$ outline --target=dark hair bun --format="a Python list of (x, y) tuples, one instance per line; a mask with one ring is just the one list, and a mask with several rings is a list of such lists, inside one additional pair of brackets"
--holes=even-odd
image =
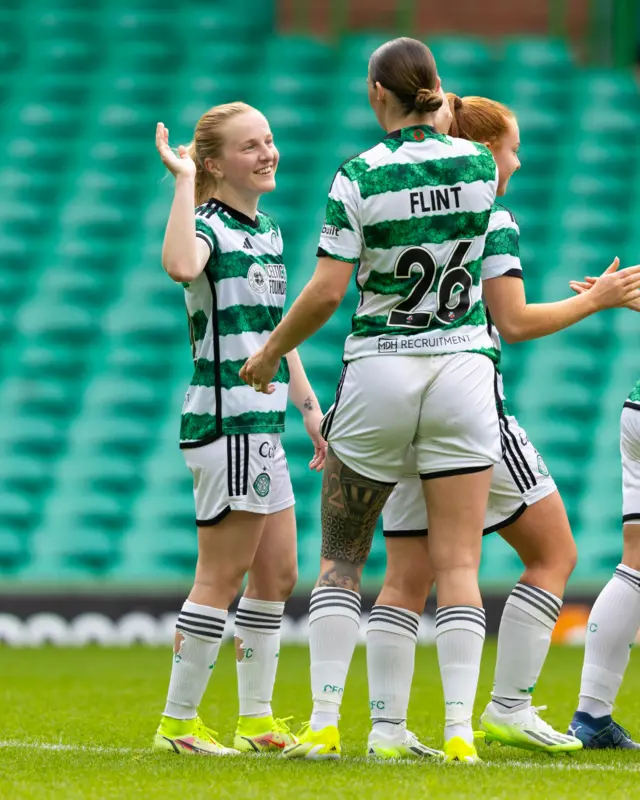
[(463, 104), (463, 100), (459, 96), (455, 95), (452, 96), (453, 100), (453, 109), (454, 111), (458, 111), (462, 108)]
[(420, 88), (416, 93), (414, 105), (416, 110), (423, 113), (435, 112), (440, 108), (443, 102), (442, 94), (432, 89)]

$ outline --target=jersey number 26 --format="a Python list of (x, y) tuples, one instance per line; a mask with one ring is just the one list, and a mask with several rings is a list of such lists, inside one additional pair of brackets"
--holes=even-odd
[(389, 312), (388, 321), (389, 326), (423, 329), (429, 328), (434, 318), (442, 325), (451, 324), (465, 315), (469, 309), (471, 289), (473, 285), (473, 279), (470, 273), (461, 265), (472, 243), (471, 241), (459, 241), (444, 267), (436, 291), (436, 312), (418, 311), (426, 295), (432, 290), (437, 272), (437, 264), (432, 254), (425, 247), (415, 246), (404, 250), (398, 257), (395, 267), (395, 278), (408, 280), (416, 269), (422, 273), (420, 278), (408, 296), (401, 301)]

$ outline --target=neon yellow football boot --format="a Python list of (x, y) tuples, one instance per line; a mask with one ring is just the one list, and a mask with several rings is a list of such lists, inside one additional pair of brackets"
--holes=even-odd
[(531, 705), (513, 712), (503, 712), (491, 701), (480, 719), (480, 727), (485, 733), (485, 740), (488, 745), (495, 741), (503, 745), (535, 751), (550, 753), (571, 753), (582, 749), (583, 745), (579, 738), (556, 731), (539, 716), (539, 711), (546, 710), (545, 706), (536, 707)]
[(404, 730), (397, 736), (389, 737), (383, 734), (374, 727), (368, 738), (367, 758), (383, 760), (404, 759), (442, 761), (445, 754), (441, 751), (430, 748), (419, 741), (415, 734), (408, 730)]
[(260, 718), (240, 717), (234, 740), (234, 748), (243, 753), (257, 753), (280, 752), (286, 747), (297, 743), (297, 738), (291, 731), (287, 723), (292, 717), (281, 719), (275, 719), (270, 716)]
[(297, 735), (297, 742), (284, 748), (283, 755), (287, 759), (300, 758), (312, 760), (334, 760), (340, 758), (341, 751), (339, 731), (336, 726), (326, 726), (318, 731), (313, 731), (308, 721)]
[(481, 760), (473, 743), (469, 744), (466, 740), (459, 736), (455, 736), (444, 743), (444, 760), (447, 764), (456, 762), (470, 764), (481, 763)]
[(154, 738), (153, 747), (154, 752), (167, 752), (180, 755), (191, 755), (222, 756), (239, 755), (239, 750), (225, 747), (215, 739), (216, 732), (207, 728), (199, 717), (189, 720), (179, 720), (163, 716)]

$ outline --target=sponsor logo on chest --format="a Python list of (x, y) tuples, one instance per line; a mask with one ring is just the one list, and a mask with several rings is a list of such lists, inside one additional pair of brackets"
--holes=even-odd
[(286, 295), (287, 280), (286, 275), (286, 269), (284, 265), (272, 263), (262, 264), (254, 263), (250, 267), (247, 273), (247, 279), (249, 286), (255, 293), (262, 294), (268, 292), (274, 295)]

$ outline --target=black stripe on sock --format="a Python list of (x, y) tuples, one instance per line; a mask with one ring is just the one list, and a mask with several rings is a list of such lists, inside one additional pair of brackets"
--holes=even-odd
[(625, 570), (623, 570), (617, 567), (614, 574), (619, 577), (626, 579), (632, 582), (637, 586), (640, 587), (640, 577), (629, 573)]
[(208, 638), (214, 640), (218, 640), (222, 638), (222, 633), (220, 632), (213, 633), (208, 631), (191, 628), (184, 625), (177, 624), (175, 629), (194, 634)]
[(534, 601), (540, 604), (544, 607), (557, 618), (560, 612), (560, 607), (551, 602), (549, 598), (542, 596), (535, 592), (531, 591), (531, 587), (526, 584), (517, 583), (512, 592), (513, 595), (522, 599), (529, 601), (533, 603)]
[(549, 605), (550, 610), (555, 610), (557, 614), (559, 614), (563, 603), (556, 598), (544, 590), (534, 586), (519, 582), (514, 588), (518, 587), (534, 595), (539, 600)]
[(419, 624), (415, 617), (411, 613), (399, 608), (385, 605), (374, 605), (371, 612), (372, 615), (379, 610), (382, 610), (387, 613), (395, 615), (404, 620), (409, 621), (412, 623)]
[[(477, 619), (477, 618), (461, 614), (445, 619), (447, 620), (436, 620), (435, 625), (436, 629), (452, 622), (471, 622), (481, 629), (486, 630), (486, 623)], [(466, 624), (464, 627), (468, 627)]]
[(278, 631), (282, 628), (280, 623), (269, 624), (253, 622), (247, 622), (235, 620), (236, 627), (240, 628), (244, 628), (254, 630), (261, 630), (270, 632), (274, 631)]
[(194, 628), (222, 633), (224, 629), (224, 624), (214, 624), (186, 619), (180, 616), (176, 624), (179, 625), (188, 625)]
[(549, 612), (547, 608), (540, 604), (534, 601), (529, 597), (522, 595), (518, 594), (515, 588), (512, 593), (512, 596), (517, 597), (522, 600), (524, 600), (530, 605), (535, 608), (546, 616), (555, 624), (557, 620), (558, 615)]
[(344, 602), (352, 605), (359, 610), (361, 607), (361, 598), (358, 596), (355, 597), (344, 594), (334, 593), (329, 593), (318, 596), (312, 596), (310, 603), (310, 608), (314, 607), (320, 603), (324, 603), (336, 601)]
[(241, 606), (239, 606), (236, 613), (238, 615), (242, 614), (243, 615), (251, 616), (259, 618), (263, 618), (269, 621), (276, 619), (282, 619), (283, 612), (277, 613), (272, 613), (255, 611)]
[(220, 617), (201, 614), (194, 613), (181, 610), (178, 615), (186, 617), (193, 619), (200, 619), (210, 621), (219, 622), (224, 625), (225, 619)]
[(452, 614), (463, 612), (479, 618), (485, 620), (486, 617), (484, 608), (469, 606), (444, 606), (436, 609), (436, 620), (440, 619), (444, 619)]
[(418, 629), (417, 625), (413, 626), (389, 616), (378, 614), (375, 618), (369, 617), (369, 625), (373, 622), (383, 622), (406, 630), (417, 636)]
[(361, 601), (361, 595), (353, 590), (343, 589), (336, 587), (320, 587), (315, 589), (314, 589), (311, 595), (311, 601), (319, 597), (329, 595), (344, 597), (351, 597), (355, 599), (359, 602)]
[(309, 610), (312, 611), (319, 607), (324, 607), (333, 603), (340, 603), (350, 607), (359, 613), (361, 610), (361, 603), (354, 601), (350, 598), (344, 597), (327, 597), (314, 600), (310, 603)]
[(341, 608), (345, 608), (351, 611), (355, 611), (360, 616), (360, 609), (355, 609), (351, 606), (340, 602), (333, 601), (310, 608), (309, 614), (314, 613), (321, 608), (330, 608), (334, 607)]

